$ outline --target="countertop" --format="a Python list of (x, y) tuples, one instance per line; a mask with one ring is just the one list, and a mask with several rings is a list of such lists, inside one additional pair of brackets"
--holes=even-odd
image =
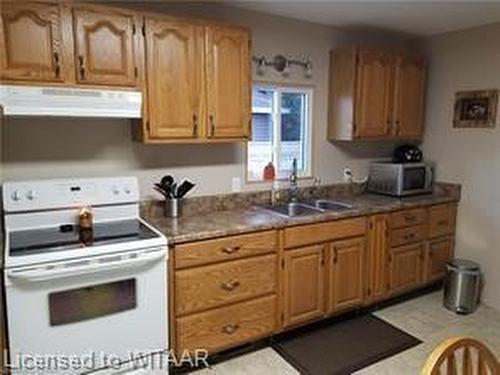
[(170, 245), (225, 236), (257, 231), (282, 228), (292, 226), (333, 220), (338, 219), (382, 213), (408, 208), (434, 205), (444, 203), (457, 202), (459, 197), (447, 194), (433, 193), (433, 194), (404, 198), (397, 198), (368, 194), (356, 196), (338, 198), (338, 200), (353, 204), (352, 208), (339, 211), (327, 212), (304, 216), (294, 217), (287, 217), (273, 212), (263, 207), (255, 206), (246, 209), (221, 211), (172, 219), (159, 216), (147, 215), (143, 218), (166, 236)]

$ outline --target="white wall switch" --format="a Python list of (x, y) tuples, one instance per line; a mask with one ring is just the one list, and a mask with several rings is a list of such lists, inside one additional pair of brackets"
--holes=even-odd
[(241, 178), (239, 177), (233, 177), (232, 180), (232, 192), (240, 192), (242, 188), (241, 183)]

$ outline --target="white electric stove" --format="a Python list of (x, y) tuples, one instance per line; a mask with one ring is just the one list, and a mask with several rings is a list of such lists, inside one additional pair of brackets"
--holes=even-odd
[[(3, 183), (3, 201), (5, 232), (5, 252), (4, 256), (7, 320), (11, 370), (13, 374), (166, 374), (168, 369), (167, 356), (168, 343), (167, 286), (167, 242), (165, 237), (139, 217), (139, 191), (136, 177), (117, 178), (67, 179), (15, 182)], [(81, 209), (91, 211), (93, 218), (92, 230), (81, 230), (79, 225)]]

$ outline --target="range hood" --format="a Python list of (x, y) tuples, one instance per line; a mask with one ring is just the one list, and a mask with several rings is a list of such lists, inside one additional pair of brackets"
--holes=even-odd
[(3, 108), (3, 115), (8, 116), (46, 116), (116, 118), (141, 118), (142, 96), (141, 91), (109, 90), (53, 87), (0, 85), (0, 104)]

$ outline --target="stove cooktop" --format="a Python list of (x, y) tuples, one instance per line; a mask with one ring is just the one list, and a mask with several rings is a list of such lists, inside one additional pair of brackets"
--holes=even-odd
[(79, 226), (75, 225), (63, 225), (51, 228), (16, 231), (8, 233), (10, 247), (9, 251), (11, 256), (19, 256), (58, 251), (78, 249), (88, 247), (123, 243), (161, 237), (138, 219), (101, 223), (94, 224), (93, 230), (80, 230)]

